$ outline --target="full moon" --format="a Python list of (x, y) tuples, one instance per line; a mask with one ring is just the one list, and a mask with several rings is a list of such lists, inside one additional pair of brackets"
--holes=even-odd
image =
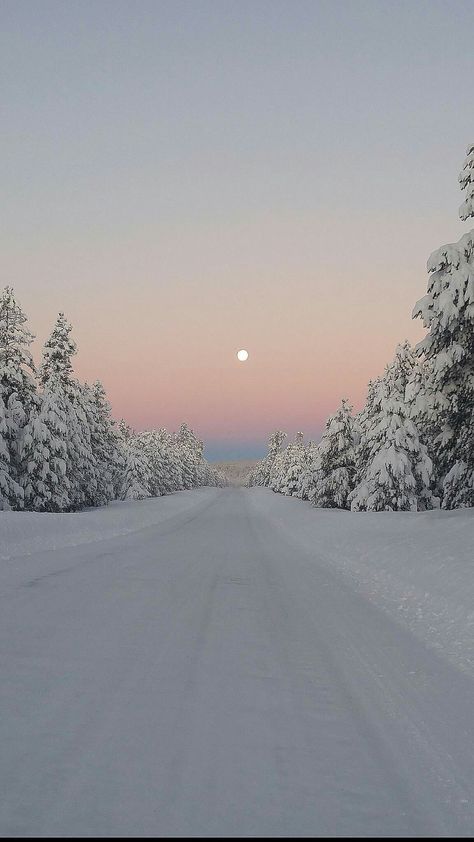
[(237, 356), (238, 360), (242, 362), (247, 361), (247, 360), (249, 356), (248, 352), (246, 350), (242, 349), (237, 352)]

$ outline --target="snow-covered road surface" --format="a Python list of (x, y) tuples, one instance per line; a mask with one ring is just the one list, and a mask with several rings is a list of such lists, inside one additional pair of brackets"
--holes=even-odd
[[(215, 836), (356, 836), (471, 836), (474, 830), (474, 682), (471, 676), (415, 635), (402, 617), (398, 622), (318, 552), (317, 531), (313, 546), (301, 539), (300, 519), (318, 515), (300, 502), (278, 498), (263, 489), (204, 489), (165, 500), (144, 501), (145, 506), (167, 507), (168, 516), (130, 532), (72, 546), (45, 550), (11, 559), (0, 567), (1, 729), (1, 789), (0, 828), (3, 836)], [(332, 513), (336, 532), (346, 513)]]

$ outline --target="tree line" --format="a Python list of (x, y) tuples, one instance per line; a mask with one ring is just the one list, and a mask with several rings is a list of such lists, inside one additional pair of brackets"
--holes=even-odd
[(72, 360), (78, 349), (71, 335), (72, 326), (60, 312), (51, 334), (44, 346), (41, 367), (36, 369), (30, 350), (34, 337), (27, 327), (27, 319), (15, 297), (13, 289), (7, 285), (0, 296), (0, 510), (26, 510), (42, 512), (63, 512), (104, 505), (113, 500), (141, 499), (205, 485), (222, 485), (223, 477), (209, 465), (203, 456), (203, 444), (185, 423), (176, 434), (164, 429), (136, 432), (123, 421), (115, 423), (103, 385), (98, 380), (91, 385), (80, 382), (74, 375)]
[[(355, 416), (347, 399), (328, 420), (320, 443), (304, 443), (301, 433), (283, 450), (286, 434), (278, 430), (270, 437), (268, 454), (252, 471), (247, 484), (267, 486), (277, 492), (302, 498), (319, 507), (335, 507), (357, 511), (410, 510), (418, 511), (440, 506), (446, 509), (474, 506), (474, 230), (470, 230), (456, 243), (443, 246), (432, 254), (427, 265), (429, 276), (427, 292), (414, 306), (413, 317), (422, 319), (428, 332), (414, 350), (407, 341), (397, 346), (394, 358), (382, 375), (369, 383), (366, 404)], [(458, 211), (462, 221), (474, 217), (474, 145), (470, 145), (459, 179), (466, 198)]]

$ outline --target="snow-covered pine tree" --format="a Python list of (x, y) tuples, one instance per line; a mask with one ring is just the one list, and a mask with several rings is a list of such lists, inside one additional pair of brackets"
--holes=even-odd
[[(273, 464), (281, 452), (287, 434), (281, 430), (277, 430), (269, 436), (268, 447), (268, 454), (254, 466), (247, 479), (247, 484), (249, 487), (254, 486), (269, 486), (270, 484)], [(278, 464), (281, 465), (281, 459), (278, 459)], [(272, 474), (275, 475), (275, 469)]]
[(13, 478), (10, 462), (10, 456), (8, 444), (11, 439), (10, 426), (12, 422), (11, 412), (8, 412), (0, 393), (0, 511), (20, 507), (18, 501), (23, 502), (23, 489)]
[(301, 432), (297, 432), (294, 441), (288, 445), (285, 456), (284, 465), (284, 475), (281, 482), (281, 493), (290, 496), (297, 496), (300, 485), (302, 472), (304, 468), (305, 455), (304, 440), (304, 434)]
[(272, 462), (270, 470), (267, 484), (270, 489), (276, 493), (281, 493), (285, 474), (286, 474), (286, 449), (278, 452), (275, 456)]
[(182, 479), (182, 485), (183, 489), (190, 489), (194, 487), (196, 482), (196, 475), (195, 462), (192, 441), (192, 434), (187, 424), (183, 423), (180, 427), (179, 431), (175, 434), (176, 444), (181, 465)]
[(121, 444), (120, 448), (125, 455), (125, 467), (121, 495), (122, 499), (130, 498), (137, 499), (153, 496), (159, 496), (186, 488), (190, 489), (202, 484), (223, 485), (223, 479), (207, 462), (203, 457), (203, 444), (184, 423), (177, 434), (170, 434), (164, 429), (146, 431), (136, 434), (122, 421), (119, 427)]
[(352, 408), (347, 400), (342, 400), (340, 408), (328, 419), (324, 433), (318, 449), (318, 466), (314, 474), (314, 487), (310, 495), (311, 502), (317, 507), (330, 508), (348, 508), (348, 497), (354, 487), (355, 469), (355, 450), (356, 442), (355, 438), (354, 419), (352, 415)]
[(430, 386), (432, 374), (433, 360), (421, 359), (418, 355), (415, 359), (415, 365), (406, 387), (405, 398), (409, 413), (419, 432), (420, 441), (426, 446), (428, 454), (433, 464), (432, 489), (436, 495), (433, 499), (433, 504), (438, 505), (443, 494), (442, 480), (437, 469), (437, 451), (436, 440), (440, 432), (437, 421), (438, 417), (433, 392)]
[(287, 433), (280, 430), (276, 430), (275, 432), (271, 434), (268, 445), (268, 456), (273, 459), (277, 454), (281, 452), (285, 441), (287, 437)]
[(246, 487), (262, 486), (264, 485), (263, 478), (263, 459), (257, 462), (249, 472), (245, 483)]
[(22, 471), (21, 480), (24, 491), (24, 508), (35, 511), (59, 512), (68, 510), (70, 505), (69, 491), (70, 485), (67, 475), (67, 439), (69, 434), (66, 415), (61, 409), (55, 392), (47, 384), (39, 398), (38, 405), (31, 410), (28, 422), (23, 429), (20, 444), (20, 455), (22, 463)]
[(286, 451), (282, 448), (287, 437), (287, 434), (281, 431), (275, 431), (270, 438), (269, 445), (269, 453), (267, 458), (268, 462), (267, 470), (268, 470), (266, 485), (275, 492), (280, 492), (285, 470), (285, 459)]
[(15, 298), (13, 289), (7, 285), (0, 296), (0, 397), (3, 403), (3, 442), (2, 449), (7, 452), (4, 458), (4, 493), (9, 495), (4, 500), (4, 505), (16, 509), (23, 507), (23, 491), (21, 481), (22, 467), (20, 453), (20, 441), (23, 429), (29, 418), (32, 409), (37, 406), (35, 368), (30, 351), (30, 347), (34, 337), (26, 327), (27, 318)]
[(283, 446), (287, 436), (285, 432), (277, 429), (270, 437), (268, 444), (268, 453), (263, 462), (262, 468), (263, 482), (265, 486), (271, 487), (275, 477), (276, 477), (281, 466)]
[(310, 441), (307, 446), (303, 448), (302, 469), (299, 477), (297, 491), (295, 496), (303, 500), (309, 500), (314, 487), (314, 476), (319, 468), (319, 455), (318, 446), (314, 441)]
[(123, 418), (116, 424), (117, 446), (117, 460), (113, 477), (114, 499), (123, 500), (125, 495), (124, 488), (125, 476), (127, 460), (127, 442), (132, 432), (130, 427)]
[[(444, 246), (433, 253), (428, 262), (429, 280), (427, 294), (416, 303), (412, 317), (421, 317), (429, 332), (418, 346), (417, 351), (433, 364), (427, 397), (433, 407), (431, 423), (441, 429), (436, 441), (438, 467), (443, 480), (444, 494), (442, 504), (444, 508), (474, 505), (474, 229), (464, 235), (457, 243)], [(466, 197), (459, 211), (462, 221), (474, 217), (474, 145), (470, 145), (459, 180), (462, 189), (466, 191)]]
[(363, 481), (369, 460), (372, 443), (372, 437), (377, 425), (380, 413), (380, 408), (379, 399), (381, 387), (381, 378), (377, 378), (369, 381), (366, 402), (363, 408), (357, 415), (355, 421), (358, 437), (357, 444), (355, 450), (355, 468), (354, 487)]
[(161, 449), (163, 468), (162, 493), (166, 494), (175, 492), (182, 489), (182, 468), (180, 456), (175, 437), (164, 428), (160, 428), (157, 434)]
[(151, 473), (151, 482), (149, 487), (151, 496), (156, 497), (161, 496), (166, 493), (166, 465), (165, 446), (162, 438), (156, 430), (140, 432), (138, 436), (143, 452), (147, 458)]
[(44, 347), (43, 360), (41, 371), (41, 383), (45, 391), (49, 390), (54, 397), (57, 405), (57, 410), (68, 431), (66, 442), (67, 454), (66, 475), (70, 483), (69, 498), (69, 508), (78, 510), (93, 499), (98, 487), (98, 471), (91, 444), (91, 433), (86, 410), (87, 400), (84, 391), (73, 375), (72, 358), (76, 352), (76, 345), (71, 336), (71, 326), (61, 312), (51, 334)]
[(189, 427), (184, 422), (176, 435), (176, 443), (182, 467), (182, 488), (189, 489), (196, 487), (200, 484), (199, 467), (203, 458), (203, 444)]
[(204, 450), (204, 442), (197, 437), (195, 433), (191, 429), (191, 444), (195, 467), (195, 487), (200, 487), (207, 482), (208, 477), (205, 465), (207, 464), (203, 456)]
[(425, 445), (421, 442), (417, 427), (410, 416), (410, 407), (406, 399), (406, 391), (415, 363), (413, 352), (409, 344), (405, 343), (397, 347), (394, 360), (386, 368), (384, 377), (373, 386), (371, 397), (372, 405), (363, 430), (362, 439), (366, 462), (364, 470), (359, 469), (359, 482), (348, 497), (353, 511), (410, 510), (415, 511), (433, 507), (431, 488), (432, 479), (432, 464)]
[(151, 496), (152, 472), (147, 456), (144, 452), (138, 435), (122, 420), (119, 425), (124, 463), (123, 477), (119, 495), (120, 499), (144, 499)]
[(9, 453), (6, 445), (7, 435), (7, 414), (5, 405), (2, 397), (0, 394), (0, 511), (10, 508), (10, 500), (13, 496), (11, 487), (12, 479), (10, 474)]
[(115, 498), (114, 482), (120, 457), (118, 447), (118, 439), (116, 427), (111, 415), (111, 407), (109, 403), (103, 386), (99, 381), (95, 381), (91, 388), (86, 383), (82, 388), (84, 399), (84, 407), (90, 432), (90, 441), (96, 479), (86, 501), (88, 506), (96, 506), (105, 505)]

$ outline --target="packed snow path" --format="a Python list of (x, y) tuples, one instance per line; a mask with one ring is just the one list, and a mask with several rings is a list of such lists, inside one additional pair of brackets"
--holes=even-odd
[[(421, 836), (470, 835), (474, 829), (473, 680), (391, 618), (318, 557), (317, 541), (311, 552), (296, 541), (290, 526), (304, 505), (261, 490), (205, 489), (176, 497), (167, 519), (129, 534), (14, 559), (2, 566), (0, 628), (2, 656), (1, 699), (1, 831), (3, 836), (308, 835)], [(272, 506), (289, 511), (289, 518), (271, 519)]]

